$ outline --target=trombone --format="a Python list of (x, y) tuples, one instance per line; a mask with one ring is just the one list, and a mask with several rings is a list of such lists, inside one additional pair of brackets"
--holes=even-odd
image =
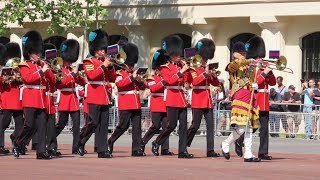
[(113, 65), (117, 66), (122, 69), (126, 70), (127, 68), (122, 66), (124, 65), (126, 58), (127, 60), (127, 56), (125, 52), (119, 51), (121, 52), (116, 53), (118, 54), (112, 55), (105, 54), (104, 57), (109, 57), (111, 61), (113, 64)]
[(269, 60), (264, 59), (263, 61), (267, 63), (261, 66), (265, 67), (269, 65), (268, 64), (274, 67), (270, 67), (270, 69), (282, 71), (284, 72), (293, 74), (293, 70), (292, 69), (287, 67), (287, 60), (285, 56), (280, 56), (278, 59), (274, 60), (267, 59)]
[(43, 65), (43, 63), (45, 63), (49, 66), (51, 70), (54, 74), (56, 79), (56, 81), (62, 81), (60, 80), (64, 77), (64, 73), (61, 69), (62, 65), (63, 67), (63, 62), (62, 58), (58, 57), (55, 58), (47, 61), (41, 60)]

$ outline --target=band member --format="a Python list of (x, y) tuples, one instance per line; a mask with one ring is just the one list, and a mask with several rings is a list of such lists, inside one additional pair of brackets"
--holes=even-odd
[(42, 64), (40, 56), (43, 48), (43, 43), (42, 38), (39, 32), (35, 31), (30, 31), (22, 37), (23, 54), (25, 61), (19, 64), (20, 71), (24, 84), (24, 88), (22, 91), (22, 105), (24, 112), (25, 119), (24, 126), (18, 136), (15, 138), (14, 143), (13, 154), (15, 157), (19, 157), (19, 148), (24, 144), (26, 140), (30, 139), (36, 130), (38, 134), (37, 159), (51, 159), (51, 156), (46, 153), (46, 133), (47, 119), (46, 108), (48, 108), (48, 105), (46, 97), (46, 89), (48, 85), (48, 79), (54, 79), (54, 75), (49, 69), (48, 64)]
[[(88, 113), (89, 117), (86, 122), (85, 126), (81, 130), (79, 143), (78, 154), (82, 156), (85, 154), (84, 146), (94, 132), (97, 137), (97, 148), (98, 158), (111, 158), (112, 156), (107, 149), (107, 141), (105, 140), (108, 135), (109, 113), (109, 108), (111, 101), (108, 95), (106, 86), (107, 82), (114, 82), (116, 77), (116, 73), (109, 58), (107, 57), (104, 49), (108, 44), (108, 38), (106, 33), (100, 29), (98, 29), (89, 33), (89, 47), (90, 53), (94, 56), (84, 60), (84, 67), (85, 71), (88, 81), (85, 91), (86, 97), (86, 101), (88, 104)], [(95, 131), (97, 127), (99, 131)]]
[[(262, 160), (254, 156), (251, 149), (252, 143), (252, 128), (259, 128), (259, 114), (256, 101), (254, 97), (254, 91), (253, 87), (258, 87), (255, 83), (255, 67), (251, 65), (251, 61), (244, 58), (245, 52), (245, 45), (241, 42), (236, 42), (233, 47), (234, 55), (234, 60), (227, 65), (226, 69), (229, 73), (230, 77), (230, 81), (232, 85), (232, 102), (231, 121), (232, 133), (222, 143), (222, 152), (224, 157), (229, 160), (230, 156), (229, 149), (231, 144), (243, 134), (245, 133), (244, 145), (245, 147), (244, 162), (258, 162)], [(249, 47), (255, 45), (255, 40), (251, 39), (248, 43)], [(256, 52), (257, 54), (262, 52)]]
[[(256, 96), (256, 100), (258, 104), (259, 108), (259, 112), (260, 128), (259, 132), (260, 136), (260, 141), (259, 152), (258, 157), (264, 160), (272, 160), (272, 156), (268, 156), (269, 138), (269, 110), (270, 112), (268, 93), (268, 85), (272, 86), (276, 85), (276, 79), (272, 71), (268, 66), (264, 67), (262, 66), (257, 72), (256, 79), (258, 86)], [(265, 47), (263, 39), (259, 37), (255, 37), (255, 38), (251, 40), (251, 44), (247, 53), (247, 58), (252, 58), (259, 62), (259, 63), (263, 63), (263, 59), (261, 59), (265, 57)], [(239, 150), (240, 151), (244, 137), (243, 138), (243, 134), (237, 141), (236, 145)], [(254, 132), (257, 130), (255, 128)]]
[[(152, 64), (152, 68), (155, 72), (155, 74), (147, 78), (148, 88), (149, 88), (151, 93), (150, 96), (149, 102), (151, 115), (152, 125), (148, 130), (144, 136), (143, 139), (143, 152), (144, 150), (145, 144), (147, 144), (149, 140), (153, 137), (155, 133), (159, 132), (160, 128), (165, 129), (165, 128), (167, 124), (167, 116), (165, 102), (163, 98), (164, 96), (165, 85), (165, 81), (163, 79), (159, 70), (161, 65), (167, 64), (170, 57), (167, 55), (165, 50), (161, 49), (157, 51), (156, 51), (153, 57)], [(169, 151), (169, 138), (162, 144), (161, 149), (161, 155), (174, 155), (174, 153)]]
[[(80, 113), (79, 96), (77, 91), (76, 84), (83, 86), (86, 84), (86, 80), (78, 76), (78, 71), (76, 67), (72, 68), (71, 65), (78, 60), (79, 52), (79, 44), (77, 40), (70, 39), (63, 42), (60, 49), (60, 56), (63, 60), (63, 65), (61, 69), (63, 76), (60, 83), (57, 84), (58, 94), (57, 100), (58, 106), (59, 121), (56, 126), (56, 130), (55, 134), (56, 138), (62, 131), (65, 127), (68, 122), (70, 114), (73, 124), (72, 130), (73, 134), (73, 139), (72, 154), (76, 153), (78, 149), (78, 144), (80, 140)], [(58, 148), (56, 143), (50, 148), (54, 151)]]
[(202, 65), (197, 68), (190, 67), (190, 72), (193, 79), (192, 82), (193, 87), (191, 103), (192, 113), (193, 118), (192, 120), (192, 124), (188, 130), (188, 134), (187, 145), (190, 147), (193, 139), (200, 126), (201, 121), (203, 116), (205, 117), (207, 129), (207, 157), (220, 157), (219, 153), (214, 152), (214, 132), (213, 109), (213, 104), (211, 95), (210, 90), (210, 85), (217, 86), (219, 85), (219, 81), (216, 76), (215, 78), (207, 65), (207, 60), (214, 58), (215, 49), (215, 45), (213, 41), (209, 39), (205, 38), (197, 42), (196, 46), (197, 54), (201, 56), (201, 61)]
[(162, 48), (167, 51), (167, 52), (170, 57), (170, 63), (161, 66), (160, 69), (161, 74), (166, 83), (166, 89), (164, 98), (166, 103), (167, 111), (167, 115), (168, 121), (165, 129), (162, 130), (160, 134), (155, 141), (152, 142), (152, 153), (157, 156), (159, 155), (159, 146), (163, 144), (177, 126), (177, 122), (179, 119), (179, 139), (178, 158), (193, 158), (193, 155), (187, 152), (187, 102), (184, 95), (183, 88), (184, 82), (188, 82), (188, 73), (186, 72), (189, 68), (189, 64), (181, 62), (181, 58), (183, 49), (183, 40), (179, 36), (175, 35), (171, 35), (163, 39)]
[(142, 143), (141, 136), (141, 107), (139, 91), (145, 89), (145, 83), (139, 80), (140, 75), (137, 75), (137, 70), (133, 71), (134, 66), (138, 62), (138, 58), (139, 54), (137, 46), (131, 43), (126, 43), (121, 49), (126, 53), (127, 57), (124, 64), (124, 69), (117, 71), (117, 77), (115, 83), (118, 89), (118, 101), (119, 119), (119, 123), (111, 137), (108, 140), (109, 149), (112, 154), (113, 150), (113, 146), (117, 139), (128, 129), (130, 124), (130, 119), (132, 124), (132, 156), (145, 156), (145, 154), (141, 148)]

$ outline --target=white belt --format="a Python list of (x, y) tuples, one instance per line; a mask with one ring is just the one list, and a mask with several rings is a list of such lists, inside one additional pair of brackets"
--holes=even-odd
[(209, 86), (193, 86), (192, 90), (193, 89), (194, 90), (196, 89), (199, 90), (197, 89), (202, 90), (208, 90), (209, 88)]
[(46, 89), (46, 86), (40, 85), (24, 85), (25, 88), (32, 89)]
[(149, 95), (154, 96), (164, 96), (164, 93), (152, 93)]
[(88, 81), (88, 84), (99, 85), (104, 85), (107, 83), (104, 81)]
[(132, 91), (124, 91), (118, 92), (119, 95), (123, 95), (132, 94), (139, 94), (139, 92), (135, 90), (130, 90)]
[(74, 92), (77, 90), (74, 88), (63, 88), (59, 90), (62, 92)]
[(173, 89), (178, 90), (182, 90), (184, 88), (181, 86), (166, 86), (166, 89)]
[(46, 96), (54, 96), (54, 93), (48, 92), (46, 92)]
[(269, 91), (266, 89), (258, 89), (257, 92), (267, 93)]

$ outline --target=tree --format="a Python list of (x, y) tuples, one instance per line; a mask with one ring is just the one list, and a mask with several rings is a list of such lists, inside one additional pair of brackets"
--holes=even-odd
[(88, 29), (89, 25), (94, 21), (89, 17), (100, 16), (107, 16), (107, 11), (102, 6), (99, 2), (99, 0), (37, 0), (11, 0), (9, 1), (5, 1), (5, 7), (0, 10), (0, 35), (7, 32), (7, 26), (9, 22), (13, 23), (17, 23), (21, 26), (23, 25), (25, 18), (30, 19), (32, 23), (38, 20), (49, 20), (50, 24), (47, 29), (48, 34), (60, 34), (78, 26), (85, 27), (83, 28)]

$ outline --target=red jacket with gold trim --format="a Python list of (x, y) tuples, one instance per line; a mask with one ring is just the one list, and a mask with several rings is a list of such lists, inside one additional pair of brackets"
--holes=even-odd
[(141, 109), (140, 95), (138, 91), (143, 90), (146, 88), (146, 84), (144, 83), (141, 84), (136, 81), (135, 80), (132, 75), (132, 74), (124, 70), (120, 70), (118, 71), (117, 72), (117, 78), (115, 82), (116, 85), (118, 90), (118, 109), (121, 110), (128, 110)]
[(78, 76), (74, 73), (73, 73), (71, 68), (63, 67), (61, 69), (64, 74), (60, 84), (57, 84), (57, 88), (59, 93), (58, 96), (58, 111), (76, 111), (80, 110), (80, 108), (78, 96), (79, 93), (77, 92), (76, 85), (77, 84), (84, 86), (86, 85), (86, 81), (85, 79)]
[(148, 77), (147, 81), (148, 85), (148, 89), (149, 88), (151, 93), (150, 96), (150, 112), (166, 112), (166, 107), (164, 99), (165, 82), (163, 79), (160, 75), (155, 74), (155, 75)]
[(266, 74), (260, 68), (257, 73), (256, 80), (258, 85), (258, 89), (256, 95), (256, 100), (260, 109), (260, 111), (270, 111), (269, 103), (268, 90), (269, 85), (272, 86), (276, 85), (276, 79), (271, 70), (270, 73)]
[(110, 98), (108, 94), (108, 85), (107, 87), (108, 82), (114, 82), (116, 78), (116, 73), (114, 69), (108, 69), (110, 68), (104, 66), (102, 61), (99, 60), (94, 57), (91, 58), (83, 60), (84, 64), (84, 68), (87, 76), (88, 82), (86, 86), (85, 92), (86, 96), (86, 102), (90, 104), (107, 105), (109, 105), (111, 102)]
[(208, 75), (205, 71), (205, 67), (201, 66), (195, 69), (191, 68), (190, 72), (193, 79), (192, 82), (193, 87), (192, 91), (192, 95), (191, 108), (213, 108), (212, 96), (211, 95), (210, 88), (210, 84), (214, 86), (218, 86), (220, 83), (218, 79)]

